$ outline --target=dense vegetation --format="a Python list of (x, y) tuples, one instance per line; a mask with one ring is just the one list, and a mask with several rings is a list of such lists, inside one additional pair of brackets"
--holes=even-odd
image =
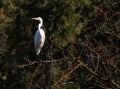
[[(120, 0), (30, 0), (0, 0), (0, 89), (120, 89)], [(35, 63), (31, 64), (31, 61), (35, 61), (35, 54), (33, 41), (34, 35), (37, 29), (38, 22), (32, 21), (31, 18), (34, 17), (38, 17), (38, 16), (42, 17), (44, 21), (43, 28), (46, 34), (46, 40), (43, 48), (40, 54), (40, 58), (45, 61), (41, 63)]]

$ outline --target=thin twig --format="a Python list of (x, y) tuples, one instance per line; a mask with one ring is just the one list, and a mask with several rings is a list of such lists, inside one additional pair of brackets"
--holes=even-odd
[(30, 81), (30, 87), (29, 85), (28, 89), (31, 89), (32, 83), (34, 79), (34, 78), (36, 75), (41, 65), (40, 63), (35, 70)]
[(61, 58), (63, 59), (53, 60), (49, 60), (38, 62), (40, 61), (35, 61), (31, 62), (33, 61), (28, 61), (28, 63), (26, 64), (18, 65), (18, 68), (22, 68), (30, 66), (36, 64), (46, 63), (50, 63), (62, 61), (66, 59), (67, 58)]
[[(91, 70), (93, 69), (91, 69), (81, 61), (77, 59), (78, 62), (91, 73), (97, 76), (99, 75), (95, 72)], [(72, 58), (72, 59), (76, 60), (76, 59), (70, 52), (69, 50), (68, 52)]]
[(77, 66), (72, 69), (66, 74), (64, 75), (57, 81), (52, 85), (52, 89), (57, 89), (55, 88), (56, 86), (56, 85), (65, 79), (78, 68), (82, 65), (80, 64), (77, 65)]

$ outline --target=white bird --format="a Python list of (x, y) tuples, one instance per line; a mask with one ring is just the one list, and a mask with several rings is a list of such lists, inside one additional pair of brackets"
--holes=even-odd
[(36, 55), (37, 57), (40, 53), (42, 47), (43, 47), (45, 40), (45, 33), (43, 29), (41, 28), (43, 24), (43, 19), (40, 17), (36, 17), (38, 18), (32, 18), (32, 20), (38, 20), (39, 21), (38, 28), (35, 34), (34, 39), (34, 45), (36, 53)]

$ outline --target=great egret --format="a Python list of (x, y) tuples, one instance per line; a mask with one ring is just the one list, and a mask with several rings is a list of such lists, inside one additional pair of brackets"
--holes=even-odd
[(43, 29), (41, 28), (43, 23), (43, 19), (40, 17), (36, 17), (38, 18), (32, 18), (32, 20), (38, 20), (39, 21), (38, 28), (35, 34), (34, 39), (34, 45), (36, 53), (36, 56), (38, 56), (40, 52), (42, 47), (43, 47), (45, 40), (45, 33)]

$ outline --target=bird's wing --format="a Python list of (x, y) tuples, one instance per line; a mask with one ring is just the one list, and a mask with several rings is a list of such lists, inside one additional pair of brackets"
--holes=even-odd
[(41, 37), (38, 31), (37, 31), (34, 38), (34, 43), (35, 49), (37, 56), (40, 52), (41, 48)]
[(43, 30), (41, 28), (40, 34), (41, 32), (41, 47), (43, 47), (45, 40), (45, 34)]

